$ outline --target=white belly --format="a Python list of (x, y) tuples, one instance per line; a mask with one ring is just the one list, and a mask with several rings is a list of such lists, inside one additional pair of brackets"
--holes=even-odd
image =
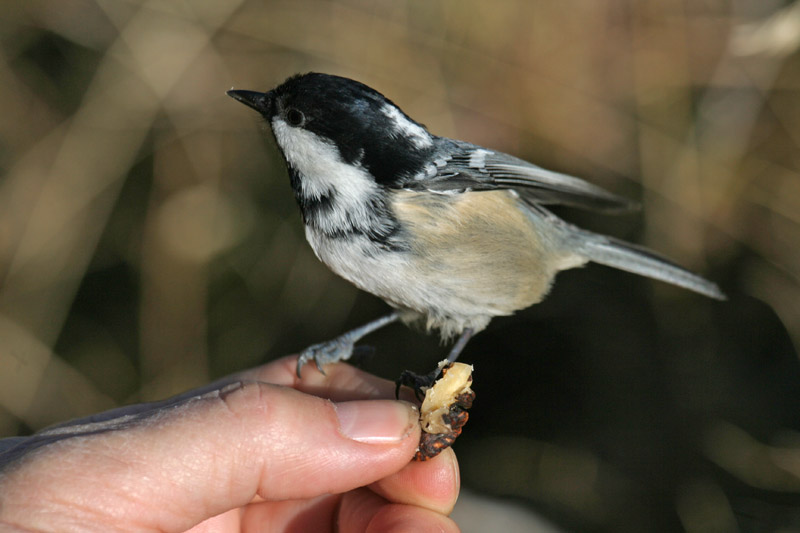
[(329, 238), (310, 227), (306, 227), (306, 236), (317, 256), (335, 272), (364, 290), (380, 297), (396, 308), (412, 311), (418, 317), (423, 317), (428, 328), (440, 328), (444, 337), (460, 333), (466, 326), (478, 331), (485, 327), (493, 316), (507, 315), (541, 300), (549, 288), (563, 254), (554, 253), (550, 244), (539, 240), (535, 227), (526, 214), (518, 211), (515, 199), (506, 193), (468, 193), (449, 198), (434, 198), (429, 194), (398, 191), (392, 205), (402, 228), (400, 237), (409, 243), (409, 251), (389, 251), (361, 235), (344, 238)]
[(306, 236), (317, 256), (336, 273), (360, 288), (382, 298), (393, 307), (410, 312), (405, 318), (409, 321), (422, 318), (428, 328), (440, 328), (446, 337), (458, 333), (466, 327), (472, 327), (478, 330), (484, 328), (492, 316), (505, 313), (494, 313), (480, 303), (473, 301), (463, 287), (454, 286), (451, 280), (440, 279), (422, 271), (412, 252), (386, 251), (362, 235), (346, 239), (332, 239), (320, 234), (312, 228), (306, 227)]

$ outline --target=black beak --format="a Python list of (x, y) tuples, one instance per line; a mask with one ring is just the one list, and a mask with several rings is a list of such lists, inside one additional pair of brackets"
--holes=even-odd
[(270, 101), (271, 100), (270, 93), (264, 93), (246, 90), (230, 90), (225, 94), (263, 114), (269, 113)]

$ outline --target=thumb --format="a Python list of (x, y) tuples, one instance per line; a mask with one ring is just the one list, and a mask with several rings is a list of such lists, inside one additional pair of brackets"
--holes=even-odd
[[(39, 507), (48, 500), (57, 504), (59, 513), (39, 513), (40, 520), (87, 520), (87, 510), (92, 520), (144, 529), (184, 530), (210, 517), (251, 502), (256, 495), (267, 500), (309, 498), (324, 494), (344, 492), (376, 481), (405, 467), (415, 451), (419, 437), (416, 409), (407, 403), (388, 400), (373, 400), (336, 403), (281, 386), (252, 382), (237, 382), (199, 396), (164, 405), (132, 418), (104, 420), (100, 429), (90, 424), (75, 425), (80, 431), (47, 446), (40, 447), (17, 467), (8, 469), (1, 485), (12, 488), (4, 510), (20, 512), (19, 522), (27, 524), (34, 518), (24, 508), (35, 501)], [(48, 529), (62, 524), (30, 524)], [(68, 516), (77, 509), (83, 516)], [(62, 425), (59, 435), (70, 433)]]

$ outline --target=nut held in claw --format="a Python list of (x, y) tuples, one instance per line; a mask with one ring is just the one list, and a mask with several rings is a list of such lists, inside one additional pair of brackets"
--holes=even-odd
[(424, 400), (420, 409), (420, 423), (423, 430), (418, 450), (413, 460), (424, 461), (434, 457), (448, 447), (452, 445), (461, 432), (468, 419), (468, 410), (472, 405), (476, 394), (471, 389), (473, 366), (462, 363), (447, 364), (442, 361), (442, 376), (426, 391)]

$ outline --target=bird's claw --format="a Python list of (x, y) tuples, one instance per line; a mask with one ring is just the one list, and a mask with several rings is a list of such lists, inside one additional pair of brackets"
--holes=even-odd
[(352, 341), (340, 337), (326, 342), (317, 344), (310, 346), (301, 352), (298, 358), (296, 369), (296, 373), (299, 379), (301, 376), (301, 371), (304, 365), (313, 360), (318, 370), (324, 375), (323, 366), (329, 364), (349, 359), (353, 352), (354, 344)]
[(404, 386), (411, 388), (418, 400), (422, 401), (425, 396), (425, 392), (428, 388), (432, 387), (441, 373), (441, 369), (438, 367), (431, 372), (426, 374), (419, 374), (406, 370), (402, 372), (400, 376), (395, 382), (395, 395), (398, 400), (401, 387)]

